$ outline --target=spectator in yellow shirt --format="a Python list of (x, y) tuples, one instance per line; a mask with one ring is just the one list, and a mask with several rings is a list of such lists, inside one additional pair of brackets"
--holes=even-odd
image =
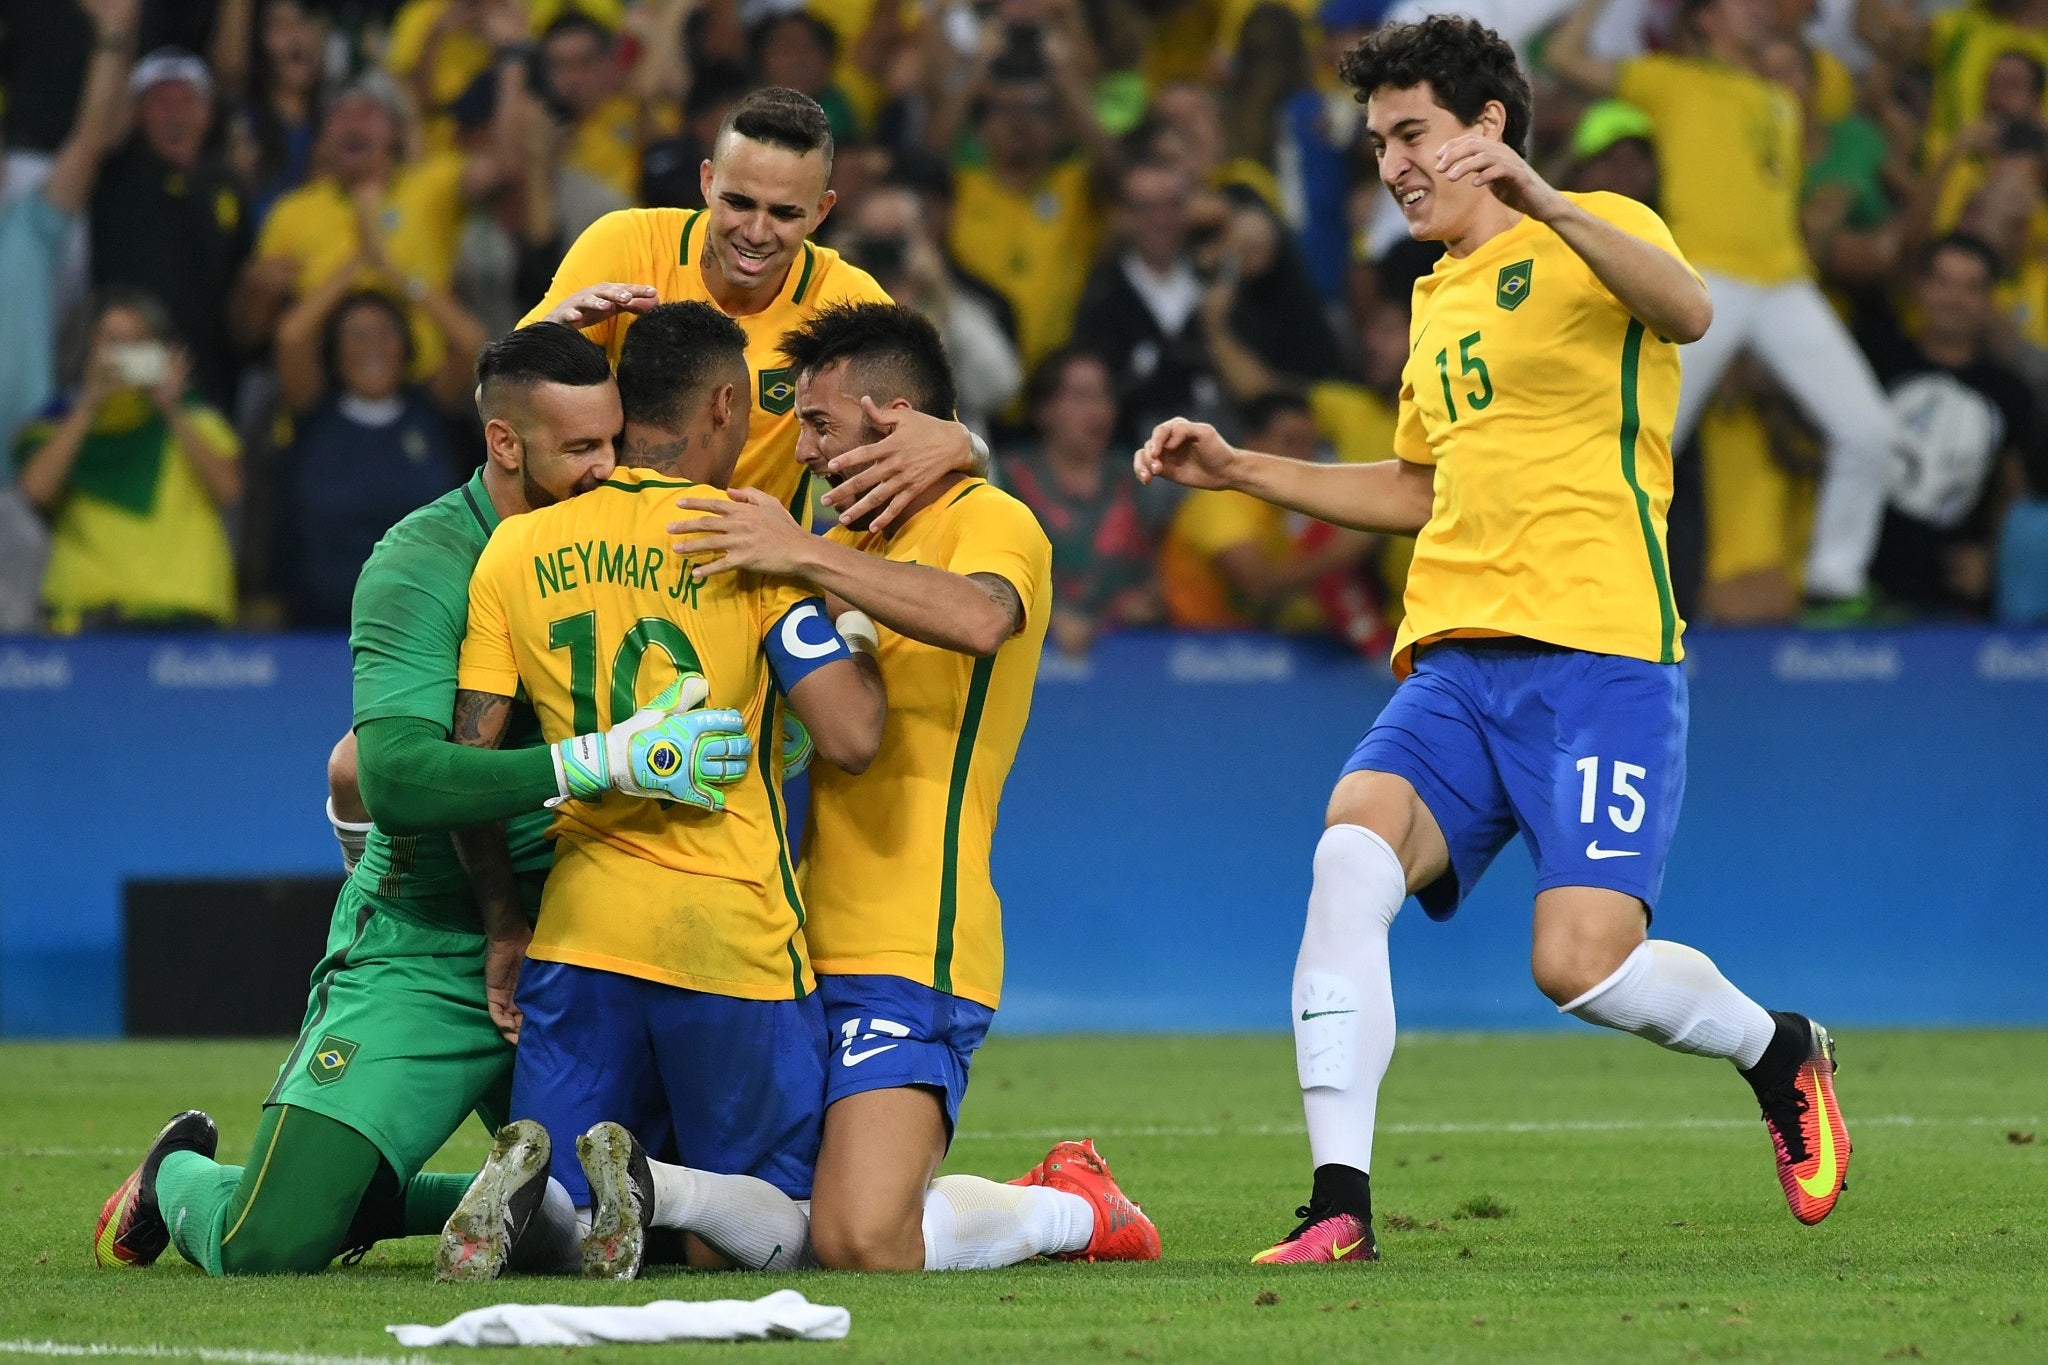
[(223, 516), (243, 496), (238, 442), (224, 417), (189, 393), (193, 365), (161, 303), (133, 290), (109, 290), (98, 301), (73, 400), (61, 416), (28, 426), (16, 446), (19, 491), (53, 523), (42, 597), (54, 629), (67, 634), (86, 628), (221, 625), (232, 623), (236, 609), (234, 566)]
[[(323, 174), (279, 200), (263, 226), (235, 314), (251, 344), (269, 340), (288, 302), (309, 292), (352, 261), (376, 254), (389, 264), (388, 277), (363, 272), (362, 286), (391, 289), (410, 305), (428, 290), (450, 288), (467, 204), (497, 187), (509, 158), (493, 153), (466, 156), (456, 151), (431, 152), (418, 160), (404, 161), (405, 132), (398, 107), (368, 81), (343, 93), (327, 111), (314, 157)], [(412, 307), (414, 378), (422, 381), (439, 369), (444, 351), (443, 337), (423, 310)], [(500, 84), (521, 80), (519, 63), (506, 62)], [(371, 236), (379, 240), (376, 253), (365, 249)]]
[(553, 113), (568, 128), (563, 163), (606, 185), (632, 203), (639, 198), (643, 126), (641, 104), (624, 89), (613, 32), (581, 11), (572, 11), (553, 21), (540, 40), (539, 53), (543, 91)]
[(1105, 179), (1113, 175), (1117, 150), (1094, 116), (1090, 93), (1080, 74), (1081, 50), (1063, 27), (987, 24), (974, 71), (939, 110), (927, 133), (933, 151), (948, 152), (971, 107), (978, 107), (977, 128), (988, 164), (959, 172), (950, 240), (958, 263), (1001, 289), (1016, 316), (1020, 356), (1027, 371), (1067, 338), (1095, 254)]

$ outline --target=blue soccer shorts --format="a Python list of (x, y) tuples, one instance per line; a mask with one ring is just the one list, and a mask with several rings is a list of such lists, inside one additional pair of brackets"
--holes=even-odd
[(1427, 647), (1342, 770), (1388, 771), (1409, 780), (1436, 820), (1450, 848), (1450, 871), (1416, 895), (1431, 918), (1448, 920), (1494, 858), (1519, 831), (1536, 866), (1538, 891), (1565, 886), (1603, 887), (1636, 896), (1651, 910), (1657, 902), (1684, 792), (1688, 697), (1683, 667), (1514, 640), (1454, 640)]
[(972, 1057), (984, 1039), (994, 1017), (993, 1009), (892, 974), (818, 975), (818, 987), (832, 1041), (826, 1088), (826, 1106), (848, 1096), (876, 1090), (923, 1086), (937, 1091), (942, 1101), (949, 1137), (956, 1124), (959, 1107), (966, 1093)]
[(552, 1138), (552, 1172), (580, 1206), (589, 1203), (588, 1187), (575, 1150), (575, 1139), (599, 1121), (617, 1121), (635, 1134), (652, 1156), (710, 1172), (756, 1176), (795, 1198), (808, 1198), (821, 1137), (827, 1043), (822, 1005), (816, 992), (801, 1000), (755, 1001), (688, 990), (629, 976), (557, 962), (528, 960), (522, 970), (516, 1001), (524, 1016), (513, 1075), (511, 1114), (541, 1122)]

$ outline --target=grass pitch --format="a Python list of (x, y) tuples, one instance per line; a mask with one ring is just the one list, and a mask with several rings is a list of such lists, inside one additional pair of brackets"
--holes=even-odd
[[(1825, 1225), (1802, 1229), (1786, 1213), (1747, 1091), (1730, 1068), (1610, 1036), (1416, 1036), (1404, 1039), (1382, 1101), (1376, 1179), (1382, 1263), (1264, 1270), (1246, 1257), (1290, 1225), (1308, 1175), (1289, 1042), (1283, 1037), (1000, 1039), (981, 1054), (950, 1168), (1008, 1178), (1037, 1160), (1054, 1137), (1092, 1134), (1163, 1231), (1166, 1261), (1152, 1266), (1029, 1265), (1002, 1272), (925, 1276), (704, 1276), (659, 1270), (635, 1286), (524, 1279), (465, 1289), (429, 1283), (430, 1242), (385, 1243), (360, 1264), (313, 1279), (209, 1282), (171, 1252), (150, 1271), (96, 1272), (88, 1248), (97, 1208), (168, 1113), (198, 1104), (221, 1120), (224, 1156), (240, 1159), (281, 1044), (0, 1044), (0, 1361), (51, 1356), (61, 1346), (114, 1345), (252, 1365), (336, 1365), (336, 1357), (403, 1358), (383, 1324), (440, 1321), (483, 1303), (749, 1297), (785, 1283), (853, 1312), (846, 1343), (750, 1345), (751, 1355), (864, 1360), (1884, 1360), (2048, 1361), (2048, 1032), (1867, 1033), (1843, 1031), (1841, 1091), (1856, 1147), (1849, 1194)], [(480, 1159), (484, 1139), (473, 1125), (435, 1163), (456, 1170)], [(644, 1361), (676, 1347), (585, 1352), (588, 1362)]]

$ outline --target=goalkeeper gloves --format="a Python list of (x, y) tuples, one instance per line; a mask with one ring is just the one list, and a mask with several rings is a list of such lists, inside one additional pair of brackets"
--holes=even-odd
[(571, 799), (594, 801), (610, 789), (635, 797), (664, 798), (712, 811), (725, 810), (724, 788), (743, 778), (753, 746), (740, 712), (729, 709), (697, 710), (710, 691), (701, 674), (683, 675), (651, 703), (608, 731), (578, 736), (554, 744), (553, 751), (559, 794), (554, 804)]

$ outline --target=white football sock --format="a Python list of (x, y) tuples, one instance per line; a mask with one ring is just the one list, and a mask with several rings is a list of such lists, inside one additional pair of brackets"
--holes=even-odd
[(579, 1218), (579, 1212), (565, 1188), (550, 1175), (541, 1203), (534, 1212), (507, 1259), (508, 1269), (535, 1274), (574, 1275), (580, 1272), (580, 1238), (588, 1223), (587, 1211)]
[(374, 821), (357, 822), (342, 820), (336, 813), (331, 795), (325, 805), (327, 818), (340, 846), (345, 871), (352, 874), (365, 850), (368, 836), (374, 827)]
[(1378, 1090), (1395, 1047), (1396, 1026), (1388, 950), (1389, 929), (1406, 896), (1406, 879), (1397, 854), (1381, 836), (1360, 826), (1341, 824), (1326, 829), (1315, 851), (1313, 883), (1293, 983), (1291, 1012), (1297, 1049), (1297, 1068), (1314, 1165), (1339, 1164), (1369, 1173)]
[(654, 1197), (653, 1226), (689, 1231), (742, 1269), (788, 1271), (809, 1265), (809, 1219), (804, 1208), (770, 1183), (751, 1176), (717, 1174), (650, 1160)]
[(1770, 1014), (1734, 987), (1704, 954), (1677, 942), (1648, 940), (1639, 945), (1607, 979), (1558, 1009), (1586, 1021), (1643, 1037), (1675, 1051), (1731, 1059), (1740, 1069), (1753, 1069), (1774, 1036), (1776, 1025)]
[(1094, 1207), (1079, 1195), (1042, 1186), (1014, 1186), (971, 1175), (946, 1175), (933, 1181), (927, 1192), (922, 1223), (926, 1270), (992, 1269), (1017, 1264), (1036, 1256), (1084, 1250), (1094, 1234)]

